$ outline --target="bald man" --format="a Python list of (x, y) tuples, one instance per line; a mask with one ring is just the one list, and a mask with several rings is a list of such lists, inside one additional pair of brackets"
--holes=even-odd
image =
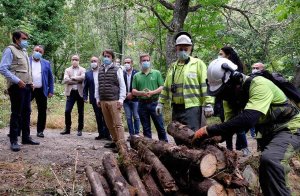
[(265, 66), (263, 63), (259, 62), (252, 65), (252, 73), (256, 73), (256, 72), (264, 70)]

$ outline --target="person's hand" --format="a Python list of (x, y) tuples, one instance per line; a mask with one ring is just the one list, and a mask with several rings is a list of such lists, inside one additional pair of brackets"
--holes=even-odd
[(101, 108), (101, 104), (100, 101), (97, 101), (97, 105), (100, 109)]
[(48, 98), (50, 98), (54, 95), (51, 93), (50, 93), (48, 94)]
[(163, 108), (163, 104), (162, 103), (158, 103), (155, 110), (156, 111), (156, 115), (158, 115), (158, 116), (162, 114)]
[(204, 113), (205, 117), (211, 117), (214, 113), (214, 112), (213, 108), (211, 104), (207, 104), (209, 105), (204, 106)]
[(195, 140), (202, 140), (208, 137), (207, 128), (206, 130), (207, 126), (205, 126), (203, 127), (196, 131), (194, 135), (192, 140), (192, 144), (193, 144), (197, 141)]
[(21, 79), (18, 83), (19, 88), (25, 88), (26, 86), (26, 85)]
[(133, 97), (132, 93), (128, 93), (126, 97), (127, 100), (132, 100), (133, 98)]
[(123, 107), (123, 102), (122, 101), (118, 101), (117, 104), (117, 108), (120, 109)]
[(146, 96), (150, 98), (153, 94), (154, 95), (153, 91), (148, 91), (147, 93), (146, 91)]

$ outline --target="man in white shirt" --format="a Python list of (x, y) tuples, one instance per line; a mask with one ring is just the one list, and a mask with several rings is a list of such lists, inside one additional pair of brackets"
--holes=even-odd
[(46, 123), (47, 98), (51, 98), (53, 96), (54, 90), (54, 82), (50, 62), (45, 59), (41, 58), (44, 53), (44, 48), (40, 45), (36, 45), (34, 48), (32, 56), (30, 58), (30, 63), (32, 71), (33, 86), (32, 99), (32, 100), (35, 99), (36, 101), (38, 111), (37, 128), (37, 136), (43, 138), (44, 136), (44, 131)]
[(83, 81), (85, 77), (85, 68), (79, 66), (79, 56), (77, 55), (73, 55), (71, 59), (72, 64), (71, 67), (70, 67), (65, 70), (63, 83), (65, 84), (65, 94), (67, 97), (65, 113), (65, 130), (61, 133), (62, 135), (69, 134), (70, 134), (71, 126), (72, 123), (71, 118), (71, 113), (75, 102), (77, 102), (78, 114), (78, 127), (77, 131), (78, 131), (77, 135), (80, 136), (82, 135), (83, 126), (84, 110), (83, 89)]
[(124, 80), (123, 73), (122, 69), (114, 63), (115, 56), (113, 51), (109, 49), (103, 51), (102, 56), (102, 60), (103, 64), (99, 67), (98, 83), (95, 84), (95, 97), (97, 101), (98, 106), (101, 107), (104, 117), (107, 126), (109, 130), (112, 137), (113, 143), (107, 143), (104, 147), (108, 148), (112, 148), (116, 149), (117, 146), (124, 144), (124, 129), (122, 121), (121, 112), (122, 106), (126, 96), (126, 88)]

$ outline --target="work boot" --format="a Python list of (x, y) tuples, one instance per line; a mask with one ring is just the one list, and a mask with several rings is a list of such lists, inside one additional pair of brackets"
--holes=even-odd
[(116, 148), (116, 144), (113, 142), (111, 143), (106, 143), (104, 146), (104, 148)]
[(60, 133), (61, 135), (70, 134), (70, 130), (64, 129), (64, 131)]
[(39, 145), (40, 143), (36, 141), (35, 141), (30, 137), (26, 139), (22, 139), (22, 144), (35, 145)]
[(19, 151), (20, 151), (20, 144), (19, 146), (18, 142), (12, 142), (10, 147), (12, 151), (16, 152)]
[(38, 132), (37, 134), (37, 138), (38, 137), (44, 138), (44, 136), (43, 132)]

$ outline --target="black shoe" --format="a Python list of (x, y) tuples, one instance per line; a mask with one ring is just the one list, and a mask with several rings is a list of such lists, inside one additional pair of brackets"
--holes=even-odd
[(70, 130), (66, 130), (66, 128), (64, 131), (60, 133), (61, 135), (70, 134)]
[(116, 147), (111, 149), (113, 153), (118, 153), (118, 149)]
[(95, 136), (95, 140), (100, 140), (105, 138), (101, 135), (100, 135), (96, 137)]
[(37, 138), (38, 137), (44, 138), (44, 136), (43, 132), (38, 132), (37, 134)]
[(28, 138), (30, 139), (22, 140), (22, 144), (36, 145), (39, 145), (40, 143), (33, 140), (31, 139), (33, 138)]
[(82, 136), (82, 132), (83, 131), (79, 130), (78, 129), (77, 136)]
[(104, 138), (107, 140), (110, 141), (112, 141), (112, 140), (111, 136), (108, 136)]
[(116, 148), (116, 144), (112, 142), (113, 143), (106, 143), (104, 146), (104, 148)]
[(20, 151), (20, 144), (19, 146), (18, 142), (15, 142), (11, 143), (11, 147), (10, 145), (11, 150), (15, 152)]

